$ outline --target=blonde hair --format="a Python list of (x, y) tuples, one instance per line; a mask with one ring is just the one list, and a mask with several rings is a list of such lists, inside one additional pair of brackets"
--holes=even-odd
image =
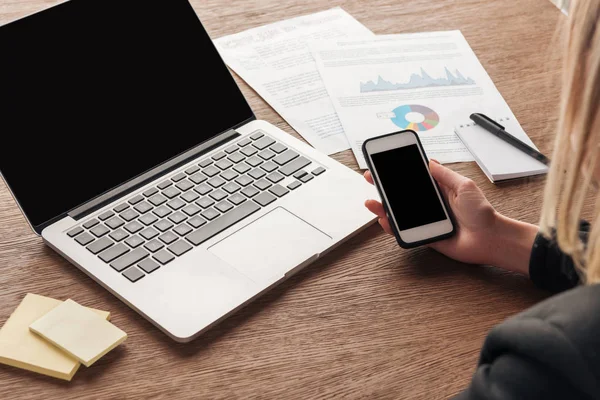
[(594, 185), (594, 175), (597, 167), (600, 145), (600, 0), (572, 0), (567, 28), (563, 33), (565, 42), (562, 103), (561, 113), (552, 161), (545, 192), (545, 196), (540, 225), (542, 233), (547, 237), (556, 240), (561, 250), (572, 257), (583, 281), (589, 284), (600, 282), (600, 197), (596, 197), (596, 206), (587, 245), (583, 243), (579, 235), (579, 230), (585, 201)]

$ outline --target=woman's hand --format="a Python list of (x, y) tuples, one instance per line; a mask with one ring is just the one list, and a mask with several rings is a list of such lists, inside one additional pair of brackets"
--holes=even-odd
[[(434, 161), (430, 161), (430, 170), (433, 177), (438, 183), (443, 194), (453, 212), (456, 224), (456, 233), (452, 238), (428, 245), (432, 248), (449, 257), (462, 262), (473, 264), (490, 264), (527, 274), (532, 245), (539, 229), (535, 226), (512, 220), (503, 216), (496, 212), (483, 193), (473, 181), (441, 165)], [(393, 234), (382, 204), (374, 200), (368, 200), (365, 204), (368, 209), (379, 217), (379, 223), (387, 233)], [(366, 180), (373, 184), (371, 173), (367, 171), (365, 175)]]

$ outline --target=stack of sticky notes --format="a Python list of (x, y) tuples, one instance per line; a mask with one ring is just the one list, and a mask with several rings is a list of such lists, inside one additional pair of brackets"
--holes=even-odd
[(110, 313), (84, 307), (71, 300), (61, 301), (28, 293), (21, 303), (0, 330), (0, 362), (12, 366), (70, 381), (82, 363), (88, 367), (127, 338), (127, 334), (109, 322)]

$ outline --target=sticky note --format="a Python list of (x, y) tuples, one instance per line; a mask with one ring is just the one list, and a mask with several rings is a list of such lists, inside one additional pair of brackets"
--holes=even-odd
[[(70, 381), (80, 366), (79, 361), (65, 353), (39, 336), (29, 330), (29, 325), (62, 303), (63, 301), (28, 293), (0, 330), (0, 363), (65, 380)], [(96, 315), (105, 320), (109, 319), (110, 313), (105, 311), (93, 310)]]
[(64, 302), (34, 322), (29, 326), (30, 330), (41, 336), (88, 367), (104, 355), (124, 341), (127, 337), (127, 334), (94, 312), (69, 299)]

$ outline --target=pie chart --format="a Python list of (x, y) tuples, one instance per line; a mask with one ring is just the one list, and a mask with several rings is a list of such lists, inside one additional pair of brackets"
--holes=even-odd
[(417, 132), (422, 132), (430, 130), (436, 127), (440, 122), (440, 117), (435, 111), (427, 107), (420, 105), (402, 105), (393, 110), (395, 117), (390, 120), (401, 129), (410, 129)]

